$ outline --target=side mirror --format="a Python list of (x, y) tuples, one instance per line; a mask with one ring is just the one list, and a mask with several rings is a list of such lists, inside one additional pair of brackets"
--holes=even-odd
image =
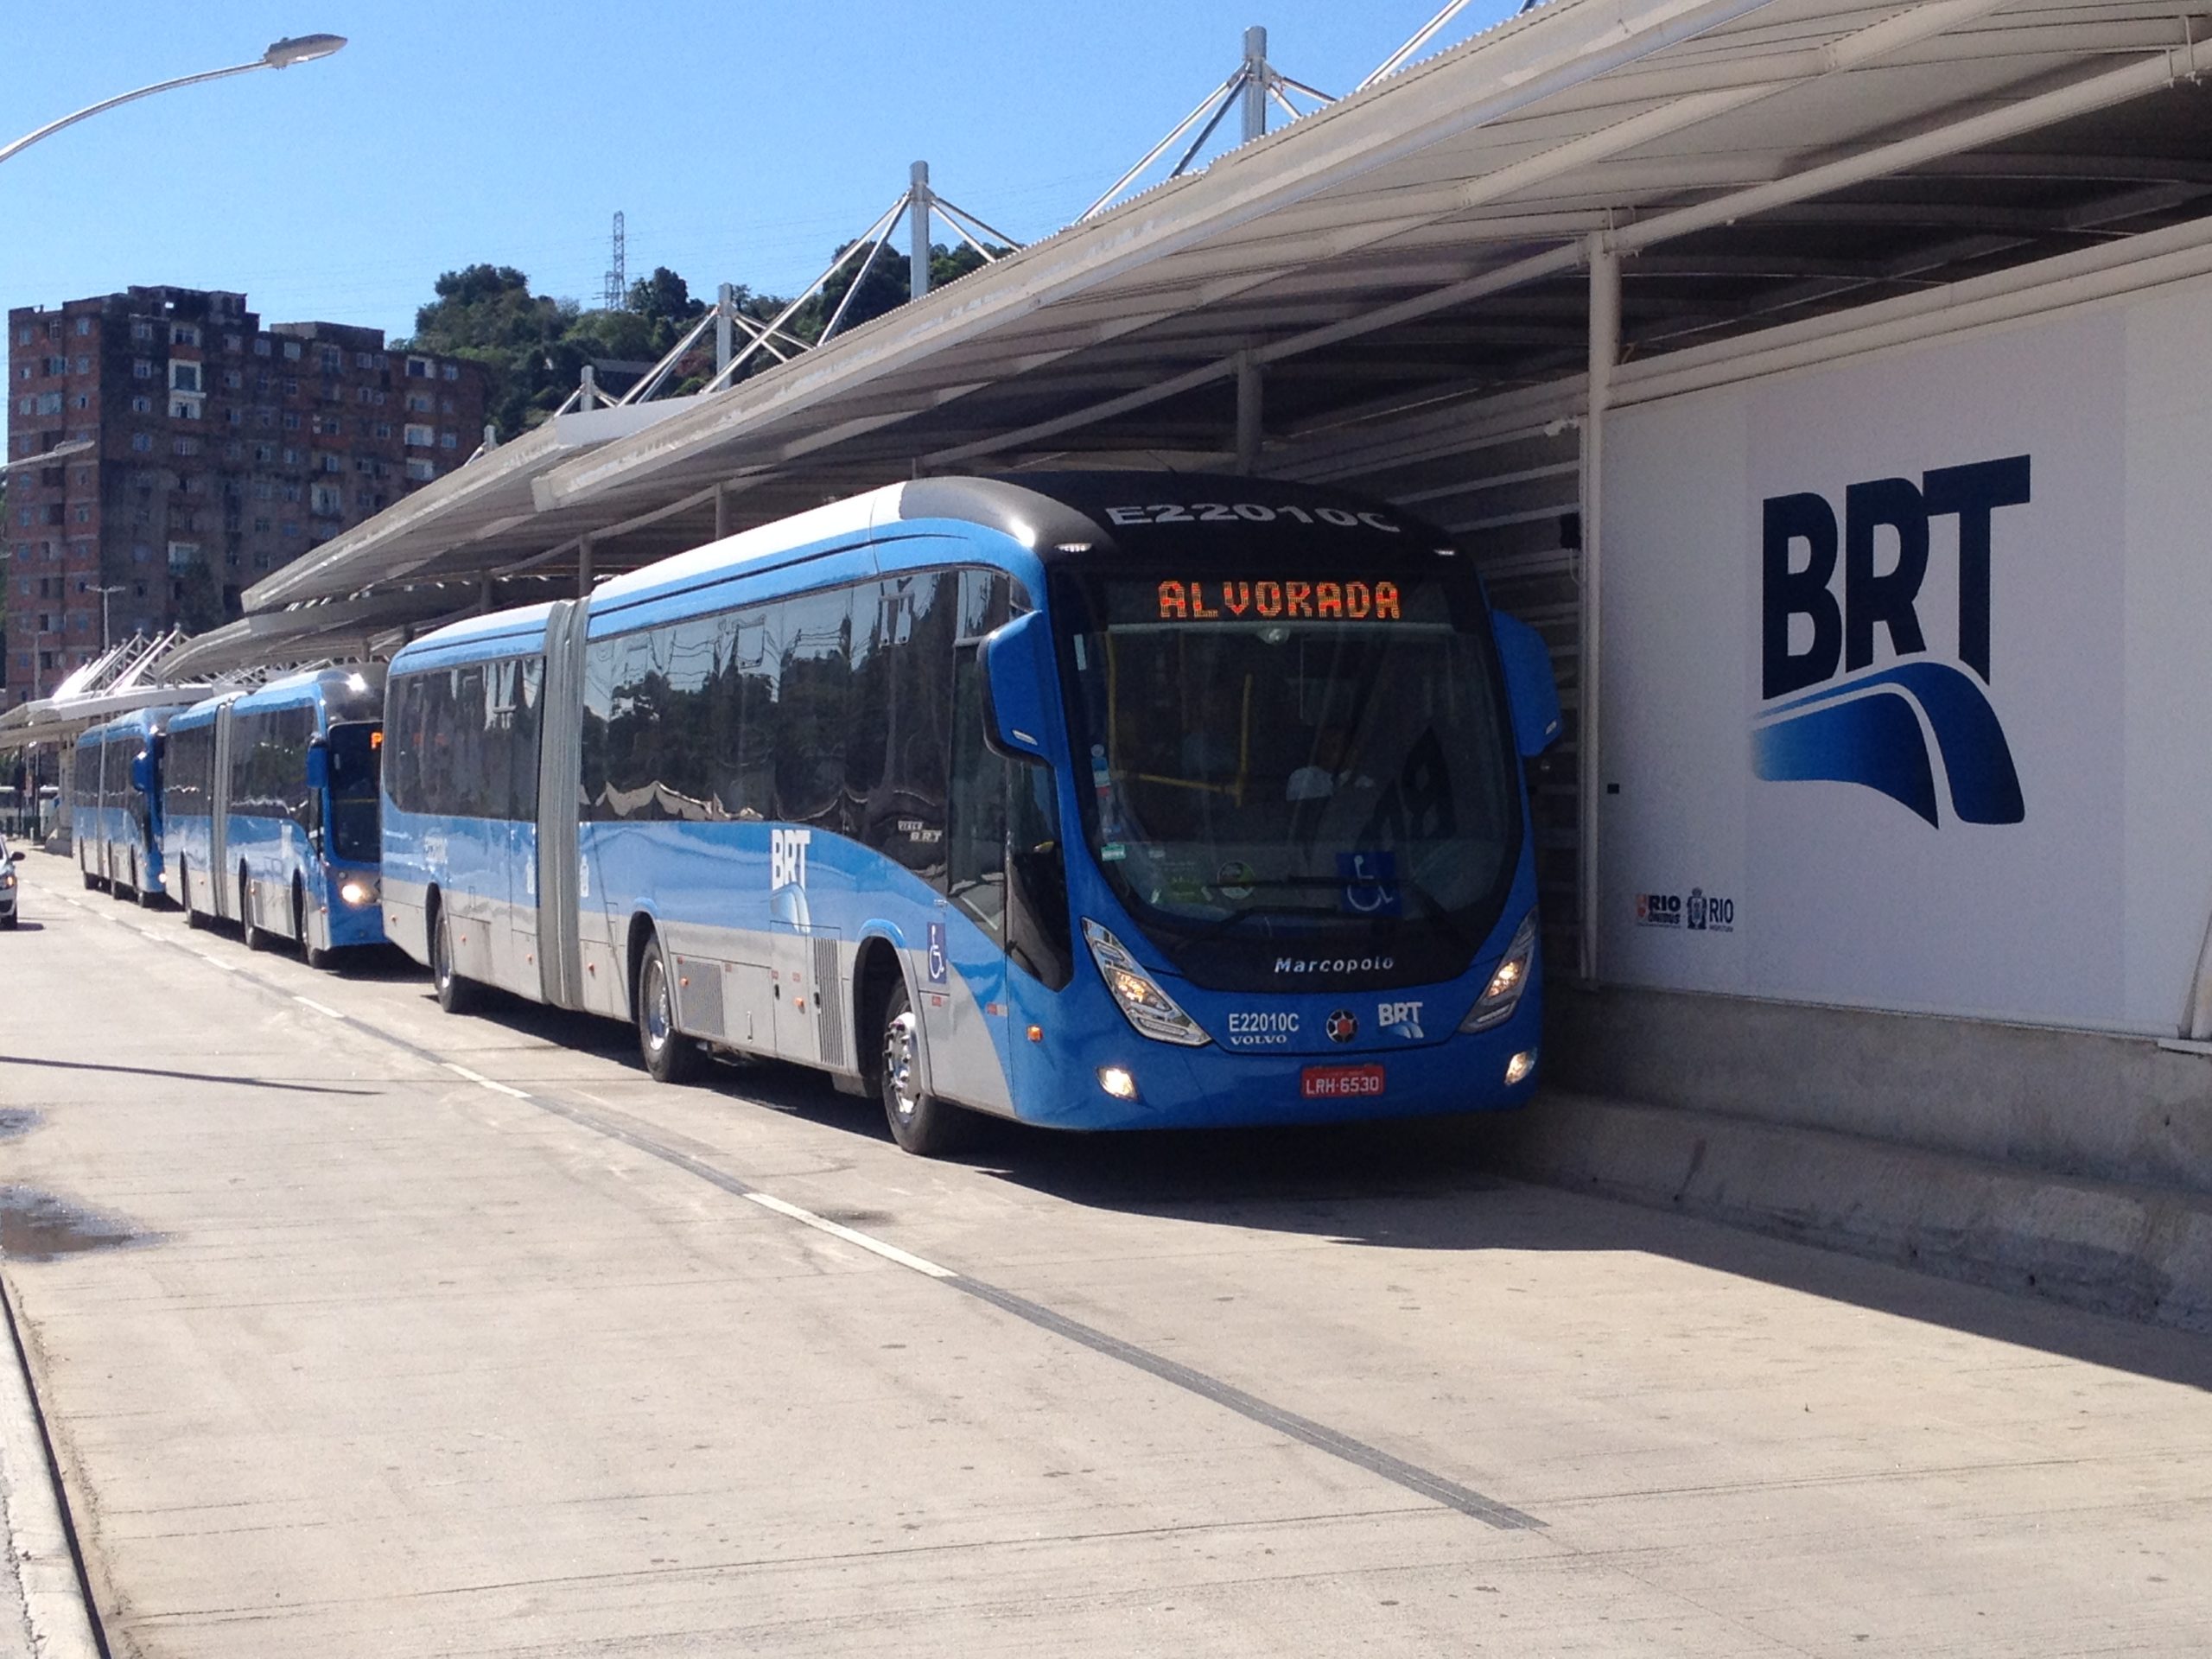
[(1031, 612), (1001, 626), (983, 641), (979, 653), (987, 694), (986, 734), (992, 747), (1010, 758), (1038, 760), (1046, 755), (1046, 738), (1051, 728), (1052, 664), (1050, 638), (1043, 613)]
[(312, 790), (321, 791), (327, 789), (330, 783), (330, 768), (327, 747), (323, 737), (318, 736), (310, 740), (306, 754), (306, 780)]
[(130, 766), (130, 779), (133, 788), (142, 794), (152, 796), (155, 782), (153, 759), (150, 751), (143, 751), (133, 758)]
[(1559, 739), (1562, 728), (1562, 715), (1548, 648), (1535, 630), (1509, 614), (1493, 612), (1492, 621), (1510, 699), (1516, 744), (1523, 759), (1540, 756)]

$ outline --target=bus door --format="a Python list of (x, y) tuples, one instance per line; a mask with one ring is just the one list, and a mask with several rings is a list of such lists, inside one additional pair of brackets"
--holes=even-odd
[(537, 853), (539, 733), (544, 677), (544, 659), (533, 657), (496, 661), (486, 667), (487, 719), (504, 741), (487, 744), (487, 752), (503, 762), (505, 822), (492, 824), (495, 844), (490, 850), (494, 883), (494, 946), (501, 983), (531, 995), (542, 994), (538, 928), (539, 874)]
[(535, 945), (541, 995), (550, 1006), (579, 1010), (585, 1006), (578, 924), (582, 892), (579, 842), (581, 713), (584, 698), (585, 615), (580, 601), (555, 602), (548, 616), (544, 668), (537, 713), (537, 776), (532, 791), (537, 898)]
[(778, 721), (773, 766), (776, 810), (785, 824), (770, 829), (770, 979), (775, 1000), (773, 1027), (776, 1052), (784, 1058), (837, 1070), (850, 1069), (837, 929), (815, 916), (809, 861), (836, 837), (842, 820), (854, 687), (853, 591), (836, 589), (785, 600), (778, 608)]
[[(1007, 763), (984, 743), (985, 700), (976, 646), (970, 641), (956, 647), (948, 797), (946, 899), (926, 943), (925, 982), (919, 987), (932, 1092), (976, 1105), (1004, 1105), (1011, 1096), (1002, 1062), (1007, 1019), (1005, 859)], [(963, 633), (976, 627), (963, 592)]]
[(226, 919), (236, 920), (237, 892), (228, 868), (228, 821), (232, 804), (233, 710), (227, 701), (217, 709), (211, 734), (213, 759), (207, 789), (207, 804), (210, 814), (210, 844), (202, 880), (207, 890), (210, 912)]

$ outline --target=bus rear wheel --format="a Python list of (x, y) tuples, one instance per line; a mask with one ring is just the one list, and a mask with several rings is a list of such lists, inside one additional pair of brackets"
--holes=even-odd
[(250, 951), (268, 950), (271, 942), (270, 933), (256, 923), (253, 885), (245, 867), (241, 866), (238, 875), (238, 901), (242, 942)]
[(680, 1033), (674, 1020), (674, 998), (664, 957), (657, 935), (647, 940), (639, 962), (633, 1001), (641, 1058), (647, 1071), (658, 1083), (681, 1084), (694, 1081), (703, 1071), (706, 1058), (696, 1041)]
[(957, 1152), (972, 1141), (979, 1123), (975, 1115), (925, 1091), (920, 1085), (920, 1027), (904, 982), (893, 986), (885, 1004), (878, 1085), (892, 1137), (903, 1150), (920, 1156), (942, 1157)]
[(455, 971), (449, 914), (442, 902), (435, 906), (431, 926), (431, 963), (435, 992), (441, 1008), (449, 1014), (460, 1014), (471, 1012), (479, 1001), (480, 986)]

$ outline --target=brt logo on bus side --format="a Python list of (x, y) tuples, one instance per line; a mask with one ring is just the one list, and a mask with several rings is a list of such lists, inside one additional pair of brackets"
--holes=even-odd
[[(1955, 820), (1992, 825), (2021, 823), (2025, 807), (2009, 744), (1986, 690), (1992, 682), (1991, 589), (1993, 528), (1999, 511), (2031, 501), (2031, 457), (2020, 455), (1925, 472), (1918, 483), (1896, 476), (1849, 486), (1841, 519), (1824, 496), (1803, 493), (1766, 499), (1762, 510), (1762, 707), (1752, 730), (1754, 770), (1765, 780), (1834, 780), (1871, 787), (1940, 826), (1936, 760), (1940, 758)], [(1916, 604), (1929, 569), (1931, 521), (1957, 519), (1958, 611), (1956, 663), (1937, 659), (1926, 639)], [(1898, 551), (1894, 569), (1876, 572), (1877, 532), (1892, 531)], [(1873, 668), (1876, 628), (1885, 629), (1897, 663)]]
[(771, 830), (770, 841), (770, 886), (772, 892), (789, 887), (805, 887), (807, 849), (810, 842), (810, 830)]

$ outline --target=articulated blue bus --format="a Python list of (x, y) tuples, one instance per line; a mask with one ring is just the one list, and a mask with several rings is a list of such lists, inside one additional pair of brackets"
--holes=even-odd
[(480, 984), (635, 1022), (647, 1068), (663, 1080), (694, 1075), (707, 1049), (800, 1062), (881, 1099), (896, 1140), (924, 1154), (954, 1147), (979, 1112), (1073, 1128), (1271, 1123), (1510, 1107), (1535, 1089), (1540, 1019), (1535, 869), (1522, 765), (1556, 738), (1560, 709), (1542, 641), (1489, 606), (1478, 576), (1442, 534), (1362, 499), (1257, 480), (1099, 474), (912, 481), (750, 531), (609, 582), (582, 600), (470, 619), (410, 643), (391, 664), (384, 831), (385, 928), (458, 1008)]
[(383, 738), (384, 671), (378, 667), (324, 670), (295, 675), (252, 691), (210, 698), (175, 716), (169, 723), (163, 810), (179, 899), (192, 926), (216, 918), (238, 921), (249, 947), (260, 948), (283, 938), (296, 943), (310, 965), (324, 966), (331, 951), (383, 942), (378, 817)]
[(73, 773), (72, 836), (85, 886), (136, 899), (143, 906), (152, 906), (163, 898), (164, 876), (161, 780), (166, 725), (183, 705), (137, 709), (84, 732), (77, 741)]

